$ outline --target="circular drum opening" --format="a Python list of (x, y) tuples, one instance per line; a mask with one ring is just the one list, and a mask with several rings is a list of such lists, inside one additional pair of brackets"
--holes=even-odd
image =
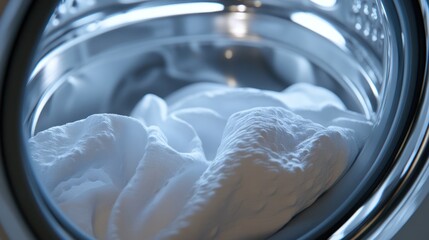
[[(84, 155), (86, 148), (97, 149), (99, 145), (97, 125), (86, 125), (78, 133), (60, 127), (78, 121), (89, 121), (94, 114), (110, 114), (140, 117), (145, 126), (157, 121), (170, 121), (168, 114), (184, 105), (201, 115), (175, 115), (171, 121), (180, 119), (162, 133), (176, 151), (182, 153), (188, 141), (192, 143), (194, 138), (186, 138), (189, 123), (197, 133), (199, 127), (210, 136), (226, 131), (210, 118), (206, 118), (201, 108), (209, 108), (229, 121), (232, 109), (242, 109), (238, 106), (272, 107), (279, 102), (284, 103), (287, 109), (326, 128), (332, 126), (354, 129), (355, 143), (347, 146), (358, 150), (340, 172), (326, 190), (314, 190), (320, 193), (300, 207), (292, 217), (269, 232), (257, 232), (253, 235), (225, 235), (282, 239), (326, 237), (332, 234), (359, 206), (384, 176), (383, 170), (395, 163), (394, 155), (396, 150), (388, 145), (400, 145), (411, 119), (398, 116), (412, 112), (416, 103), (413, 99), (418, 83), (409, 79), (414, 73), (412, 60), (416, 51), (403, 51), (413, 47), (413, 33), (403, 19), (407, 11), (413, 9), (401, 3), (377, 1), (179, 1), (64, 1), (56, 8), (44, 30), (26, 86), (22, 113), (24, 141), (29, 141), (27, 152), (45, 202), (54, 216), (61, 221), (66, 231), (81, 231), (89, 237), (106, 238), (112, 229), (105, 231), (105, 226), (119, 226), (126, 223), (108, 224), (110, 213), (100, 209), (111, 209), (122, 194), (116, 193), (117, 198), (102, 202), (111, 196), (98, 186), (112, 181), (116, 192), (118, 187), (109, 171), (117, 171), (115, 164), (104, 168), (102, 161), (93, 163), (89, 168), (76, 167), (76, 162), (91, 162), (91, 155)], [(216, 159), (224, 143), (213, 143), (220, 148), (206, 150), (212, 138), (204, 142), (203, 133), (200, 137), (205, 160)], [(218, 211), (233, 212), (238, 209), (246, 208), (247, 204), (227, 205), (232, 198), (225, 197), (220, 200)], [(279, 122), (272, 116), (253, 125), (245, 122), (234, 126), (244, 131), (266, 121), (268, 127)], [(124, 145), (108, 145), (128, 149), (115, 159), (122, 159), (135, 153), (130, 148), (140, 148), (135, 142), (129, 141)], [(201, 230), (201, 235), (215, 238), (225, 230), (221, 227)], [(158, 213), (145, 213), (136, 217), (145, 223), (143, 229), (154, 222), (148, 221)], [(118, 165), (124, 175), (139, 170), (138, 163), (128, 166)], [(151, 205), (170, 207), (176, 203), (158, 204), (164, 200), (152, 200)], [(148, 170), (148, 181), (154, 181), (164, 173), (153, 174)], [(101, 192), (85, 200), (82, 191)], [(82, 135), (87, 137), (82, 149), (69, 148), (81, 144)], [(78, 204), (93, 202), (91, 210)], [(142, 156), (147, 156), (150, 149), (142, 147)], [(291, 198), (293, 192), (284, 197), (286, 206)], [(82, 198), (77, 203), (69, 204), (72, 198)], [(129, 236), (117, 231), (112, 236)], [(133, 115), (138, 109), (144, 109), (142, 114)], [(173, 190), (164, 196), (175, 197)], [(63, 149), (57, 143), (62, 141), (67, 149)], [(259, 209), (269, 208), (255, 203)], [(40, 161), (49, 155), (55, 158)], [(239, 178), (236, 186), (244, 185)], [(57, 133), (53, 138), (47, 131)], [(292, 205), (300, 205), (298, 198)], [(105, 154), (101, 158), (114, 158)], [(98, 201), (108, 205), (97, 205)], [(263, 177), (254, 175), (255, 180)], [(180, 125), (185, 121), (186, 128)]]

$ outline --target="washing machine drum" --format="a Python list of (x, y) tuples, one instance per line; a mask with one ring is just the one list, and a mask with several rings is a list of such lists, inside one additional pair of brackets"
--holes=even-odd
[[(72, 190), (86, 173), (82, 169), (63, 159), (76, 157), (70, 161), (87, 161), (94, 165), (92, 170), (102, 169), (104, 163), (78, 157), (81, 152), (69, 149), (73, 144), (82, 144), (77, 140), (72, 144), (66, 142), (78, 134), (63, 126), (76, 126), (75, 122), (92, 116), (110, 116), (120, 130), (120, 115), (132, 115), (135, 105), (143, 107), (143, 121), (147, 126), (158, 117), (158, 121), (174, 121), (165, 136), (176, 150), (194, 140), (186, 140), (186, 128), (179, 124), (187, 115), (196, 129), (204, 121), (214, 121), (201, 126), (216, 128), (222, 114), (231, 114), (232, 109), (263, 102), (266, 107), (274, 107), (281, 100), (292, 109), (305, 105), (307, 109), (297, 113), (318, 123), (312, 131), (335, 122), (327, 120), (332, 112), (341, 111), (343, 119), (353, 118), (357, 125), (365, 123), (366, 132), (355, 131), (362, 141), (348, 146), (356, 150), (352, 163), (345, 167), (330, 188), (316, 196), (316, 200), (298, 210), (290, 221), (281, 222), (278, 228), (264, 236), (272, 239), (392, 238), (424, 199), (429, 189), (428, 3), (426, 0), (228, 0), (228, 1), (194, 1), (194, 0), (80, 0), (40, 1), (13, 0), (5, 3), (0, 15), (0, 79), (1, 107), (0, 228), (11, 239), (40, 238), (41, 239), (104, 237), (93, 234), (73, 218), (73, 214), (95, 214), (76, 203), (73, 208), (65, 204), (67, 196), (72, 199), (84, 188)], [(254, 115), (256, 125), (242, 122), (228, 128), (237, 128), (244, 133), (257, 129), (261, 123), (261, 131), (291, 116), (277, 109), (265, 124)], [(164, 113), (187, 104), (191, 107), (209, 106), (211, 110), (194, 117), (179, 112), (169, 120)], [(127, 156), (146, 149), (132, 144), (110, 145)], [(97, 125), (97, 117), (93, 117), (94, 129), (86, 125), (78, 133), (90, 137), (106, 130)], [(329, 96), (334, 107), (319, 110), (318, 96)], [(186, 98), (196, 93), (206, 92), (196, 100), (173, 105), (179, 98)], [(146, 183), (149, 190), (161, 173), (147, 170), (150, 178)], [(67, 179), (76, 183), (52, 186), (55, 179)], [(203, 234), (204, 238), (215, 238), (225, 229)], [(244, 146), (258, 140), (249, 137), (239, 143)], [(265, 177), (254, 173), (252, 185)], [(214, 141), (210, 136), (223, 133), (220, 131), (210, 131), (207, 142)], [(216, 151), (204, 152), (208, 160), (216, 155)], [(323, 165), (315, 165), (319, 172), (331, 170)], [(99, 200), (106, 196), (101, 190), (94, 198)], [(275, 213), (265, 218), (265, 222), (274, 221)], [(96, 149), (98, 139), (86, 147)], [(140, 139), (137, 129), (128, 133)], [(298, 97), (289, 99), (293, 87)], [(226, 198), (220, 204), (228, 205), (232, 198)], [(286, 194), (283, 197), (286, 205), (291, 198)], [(301, 204), (304, 198), (295, 199), (294, 204)], [(328, 152), (338, 146), (329, 147), (320, 151)], [(286, 186), (292, 182), (281, 182), (277, 186)], [(306, 95), (300, 95), (299, 89), (306, 89)], [(237, 231), (252, 232), (253, 227)], [(284, 179), (279, 172), (274, 178)], [(282, 132), (275, 141), (282, 141)], [(56, 187), (68, 194), (59, 194)], [(231, 211), (240, 205), (221, 211)], [(180, 202), (180, 197), (170, 196)]]

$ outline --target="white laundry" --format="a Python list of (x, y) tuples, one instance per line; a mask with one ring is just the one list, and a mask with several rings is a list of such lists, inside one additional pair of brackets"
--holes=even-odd
[(82, 120), (42, 131), (28, 141), (34, 168), (41, 182), (67, 217), (89, 235), (102, 239), (258, 239), (268, 237), (282, 227), (295, 215), (313, 203), (318, 197), (335, 183), (353, 162), (373, 126), (362, 115), (348, 111), (340, 99), (328, 90), (307, 84), (295, 84), (281, 93), (245, 88), (233, 88), (212, 84), (195, 84), (178, 91), (165, 100), (148, 93), (136, 106), (130, 117), (111, 114), (97, 114)]

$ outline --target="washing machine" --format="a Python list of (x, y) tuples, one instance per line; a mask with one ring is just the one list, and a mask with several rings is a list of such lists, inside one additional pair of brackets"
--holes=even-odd
[[(350, 110), (362, 115), (373, 124), (370, 134), (353, 164), (341, 178), (311, 205), (270, 236), (269, 239), (392, 239), (417, 210), (422, 208), (429, 189), (429, 95), (428, 76), (429, 54), (428, 50), (429, 2), (425, 0), (215, 0), (45, 0), (41, 1), (21, 0), (0, 1), (0, 106), (1, 116), (0, 213), (1, 239), (84, 239), (89, 237), (66, 218), (41, 186), (32, 167), (28, 146), (28, 139), (46, 129), (78, 120), (97, 113), (111, 113), (128, 115), (138, 100), (147, 92), (163, 97), (180, 88), (196, 82), (222, 83), (230, 87), (242, 86), (277, 91), (295, 83), (308, 83), (328, 89), (336, 94)], [(413, 231), (408, 237), (412, 239), (419, 234)]]

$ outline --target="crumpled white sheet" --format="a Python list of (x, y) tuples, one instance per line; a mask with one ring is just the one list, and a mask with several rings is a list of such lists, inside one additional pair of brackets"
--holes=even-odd
[(111, 114), (97, 114), (82, 120), (42, 131), (28, 141), (35, 171), (41, 183), (68, 218), (86, 233), (100, 239), (261, 239), (269, 236), (288, 222), (291, 218), (314, 202), (319, 196), (333, 185), (355, 159), (372, 126), (362, 115), (348, 111), (340, 99), (328, 90), (307, 84), (295, 84), (281, 93), (245, 88), (229, 88), (214, 84), (194, 84), (176, 92), (165, 100), (148, 93), (136, 106), (130, 117)]

